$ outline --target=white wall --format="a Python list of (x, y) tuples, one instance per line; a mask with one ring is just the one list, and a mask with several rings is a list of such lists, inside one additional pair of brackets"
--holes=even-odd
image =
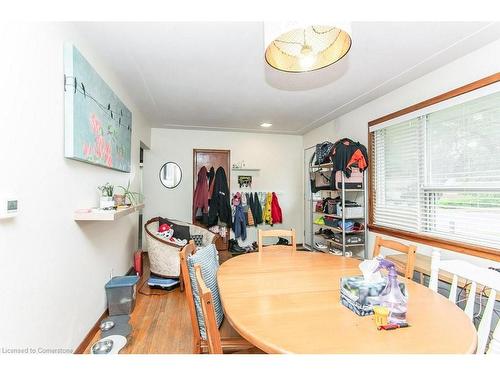
[[(113, 73), (113, 67), (106, 66), (69, 24), (0, 24), (2, 55), (0, 62), (0, 123), (2, 146), (0, 150), (0, 197), (7, 195), (19, 199), (20, 213), (14, 219), (0, 220), (0, 249), (3, 261), (0, 313), (1, 330), (0, 347), (21, 347), (76, 348), (106, 307), (104, 288), (112, 270), (115, 275), (124, 274), (132, 264), (131, 256), (137, 245), (137, 215), (132, 215), (110, 223), (91, 222), (78, 224), (72, 217), (74, 209), (98, 205), (97, 186), (106, 182), (124, 185), (130, 178), (133, 189), (138, 190), (138, 158), (139, 142), (150, 144), (150, 130), (147, 122)], [(302, 242), (303, 214), (303, 148), (327, 139), (332, 140), (347, 136), (367, 143), (367, 121), (496, 72), (500, 63), (500, 40), (483, 48), (359, 108), (303, 136), (152, 129), (151, 151), (145, 153), (144, 188), (146, 199), (145, 218), (160, 215), (190, 221), (193, 183), (192, 172), (192, 148), (231, 149), (232, 162), (245, 159), (247, 166), (262, 169), (254, 177), (254, 190), (278, 191), (285, 221), (282, 227), (297, 228), (298, 241)], [(80, 50), (133, 113), (132, 154), (132, 172), (127, 174), (63, 158), (63, 45), (64, 41), (73, 41)], [(165, 189), (159, 182), (158, 171), (166, 160), (180, 163), (184, 176), (180, 186), (172, 190)], [(237, 190), (236, 173), (232, 173), (231, 190)], [(255, 240), (255, 231), (251, 229), (247, 243)], [(429, 247), (419, 245), (419, 251), (429, 253)], [(450, 257), (458, 254), (445, 252)]]
[[(0, 63), (0, 126), (1, 130), (0, 165), (0, 196), (8, 195), (19, 200), (20, 213), (14, 219), (0, 220), (0, 249), (2, 257), (0, 319), (1, 324), (0, 347), (20, 348), (33, 347), (36, 351), (39, 347), (75, 349), (105, 309), (106, 303), (104, 288), (112, 270), (115, 275), (123, 275), (132, 265), (132, 253), (137, 247), (137, 214), (122, 218), (116, 222), (75, 222), (72, 217), (74, 209), (97, 206), (98, 202), (97, 186), (106, 182), (124, 185), (130, 178), (134, 189), (139, 189), (137, 180), (139, 141), (149, 144), (151, 130), (113, 73), (113, 67), (105, 66), (68, 24), (0, 24), (0, 44), (3, 48)], [(64, 131), (63, 114), (63, 45), (64, 41), (72, 41), (133, 113), (132, 152), (132, 172), (128, 174), (63, 158)]]
[[(368, 122), (395, 111), (443, 93), (498, 72), (500, 65), (500, 39), (456, 60), (436, 70), (354, 110), (342, 116), (323, 126), (313, 130), (304, 135), (304, 148), (308, 147), (325, 140), (336, 140), (346, 137), (359, 141), (366, 145), (368, 136)], [(494, 264), (493, 262), (443, 250), (442, 258), (451, 258), (464, 257), (469, 260), (485, 265)], [(418, 245), (419, 252), (429, 254), (432, 249), (428, 246)], [(374, 235), (370, 234), (369, 250), (371, 251)]]
[[(303, 220), (302, 157), (302, 136), (231, 132), (166, 129), (152, 128), (151, 137), (151, 150), (145, 154), (144, 167), (144, 181), (146, 201), (145, 219), (160, 216), (191, 222), (193, 185), (193, 149), (198, 148), (221, 149), (231, 150), (231, 164), (245, 159), (246, 168), (261, 168), (259, 172), (231, 172), (230, 191), (241, 191), (237, 183), (237, 175), (253, 175), (252, 191), (274, 191), (278, 193), (278, 199), (283, 212), (284, 221), (282, 225), (275, 225), (276, 228), (293, 228), (297, 229), (298, 243), (302, 242)], [(174, 189), (167, 189), (160, 183), (158, 175), (161, 166), (168, 161), (173, 161), (180, 165), (183, 175), (180, 185)], [(239, 244), (247, 244), (256, 240), (256, 229), (248, 228), (248, 240)], [(260, 228), (269, 229), (269, 225), (261, 225)]]

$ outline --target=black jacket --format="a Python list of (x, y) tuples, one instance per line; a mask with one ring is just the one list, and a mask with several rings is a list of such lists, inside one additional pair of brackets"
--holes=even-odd
[(209, 226), (217, 225), (219, 220), (229, 226), (232, 226), (232, 213), (230, 203), (230, 194), (226, 174), (223, 167), (219, 167), (215, 174), (214, 187), (212, 197), (211, 195), (208, 217)]
[(253, 194), (254, 193), (248, 193), (246, 194), (247, 198), (247, 204), (249, 205), (254, 221), (254, 225), (257, 226), (257, 225), (262, 223), (263, 222), (262, 215), (262, 209), (258, 197), (257, 193)]
[[(359, 149), (365, 160), (368, 166), (368, 155), (366, 147), (359, 142), (355, 142), (348, 138), (344, 138), (334, 143), (331, 152), (331, 158), (333, 166), (332, 171), (330, 182), (330, 187), (336, 191), (336, 186), (335, 175), (336, 171), (342, 171), (348, 179), (351, 174), (351, 168), (348, 164), (352, 157), (355, 152)], [(359, 168), (363, 171), (364, 169)], [(343, 143), (348, 143), (347, 145)]]
[(256, 224), (262, 224), (263, 222), (263, 212), (262, 208), (257, 192), (254, 193), (254, 197), (255, 213), (254, 220)]

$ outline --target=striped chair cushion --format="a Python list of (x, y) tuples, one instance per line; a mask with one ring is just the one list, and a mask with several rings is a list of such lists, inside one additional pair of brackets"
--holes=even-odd
[(203, 339), (207, 339), (205, 326), (196, 277), (194, 267), (198, 263), (200, 266), (203, 279), (209, 289), (211, 290), (217, 325), (219, 328), (222, 323), (224, 317), (223, 310), (218, 288), (216, 275), (219, 265), (219, 259), (217, 250), (214, 244), (203, 247), (199, 247), (195, 253), (188, 257), (187, 262), (189, 275), (191, 282), (193, 297), (195, 304), (197, 318), (201, 336)]

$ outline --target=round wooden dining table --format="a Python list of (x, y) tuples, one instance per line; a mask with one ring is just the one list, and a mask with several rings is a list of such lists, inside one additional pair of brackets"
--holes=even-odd
[(377, 330), (373, 316), (360, 317), (340, 303), (340, 277), (360, 275), (359, 260), (317, 252), (297, 251), (282, 247), (277, 249), (265, 249), (261, 252), (241, 255), (224, 262), (218, 270), (218, 284), (226, 318), (240, 335), (266, 353), (332, 353), (395, 353), (474, 353), (478, 341), (475, 328), (464, 312), (446, 298), (411, 280), (401, 279), (406, 285), (409, 294), (407, 320), (410, 326), (389, 331)]

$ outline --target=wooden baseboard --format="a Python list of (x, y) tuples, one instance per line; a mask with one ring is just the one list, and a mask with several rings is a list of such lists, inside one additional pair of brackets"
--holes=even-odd
[[(99, 330), (99, 328), (101, 321), (108, 317), (108, 309), (106, 309), (93, 326), (87, 334), (83, 340), (75, 350), (72, 354), (84, 354), (85, 350), (89, 345), (91, 341), (96, 334)], [(135, 274), (133, 266), (127, 271), (126, 275), (133, 275)]]
[(99, 328), (101, 321), (108, 317), (108, 311), (106, 308), (106, 310), (100, 317), (93, 326), (80, 344), (75, 350), (73, 354), (84, 354), (86, 348), (90, 345), (91, 341), (96, 334), (99, 330)]

